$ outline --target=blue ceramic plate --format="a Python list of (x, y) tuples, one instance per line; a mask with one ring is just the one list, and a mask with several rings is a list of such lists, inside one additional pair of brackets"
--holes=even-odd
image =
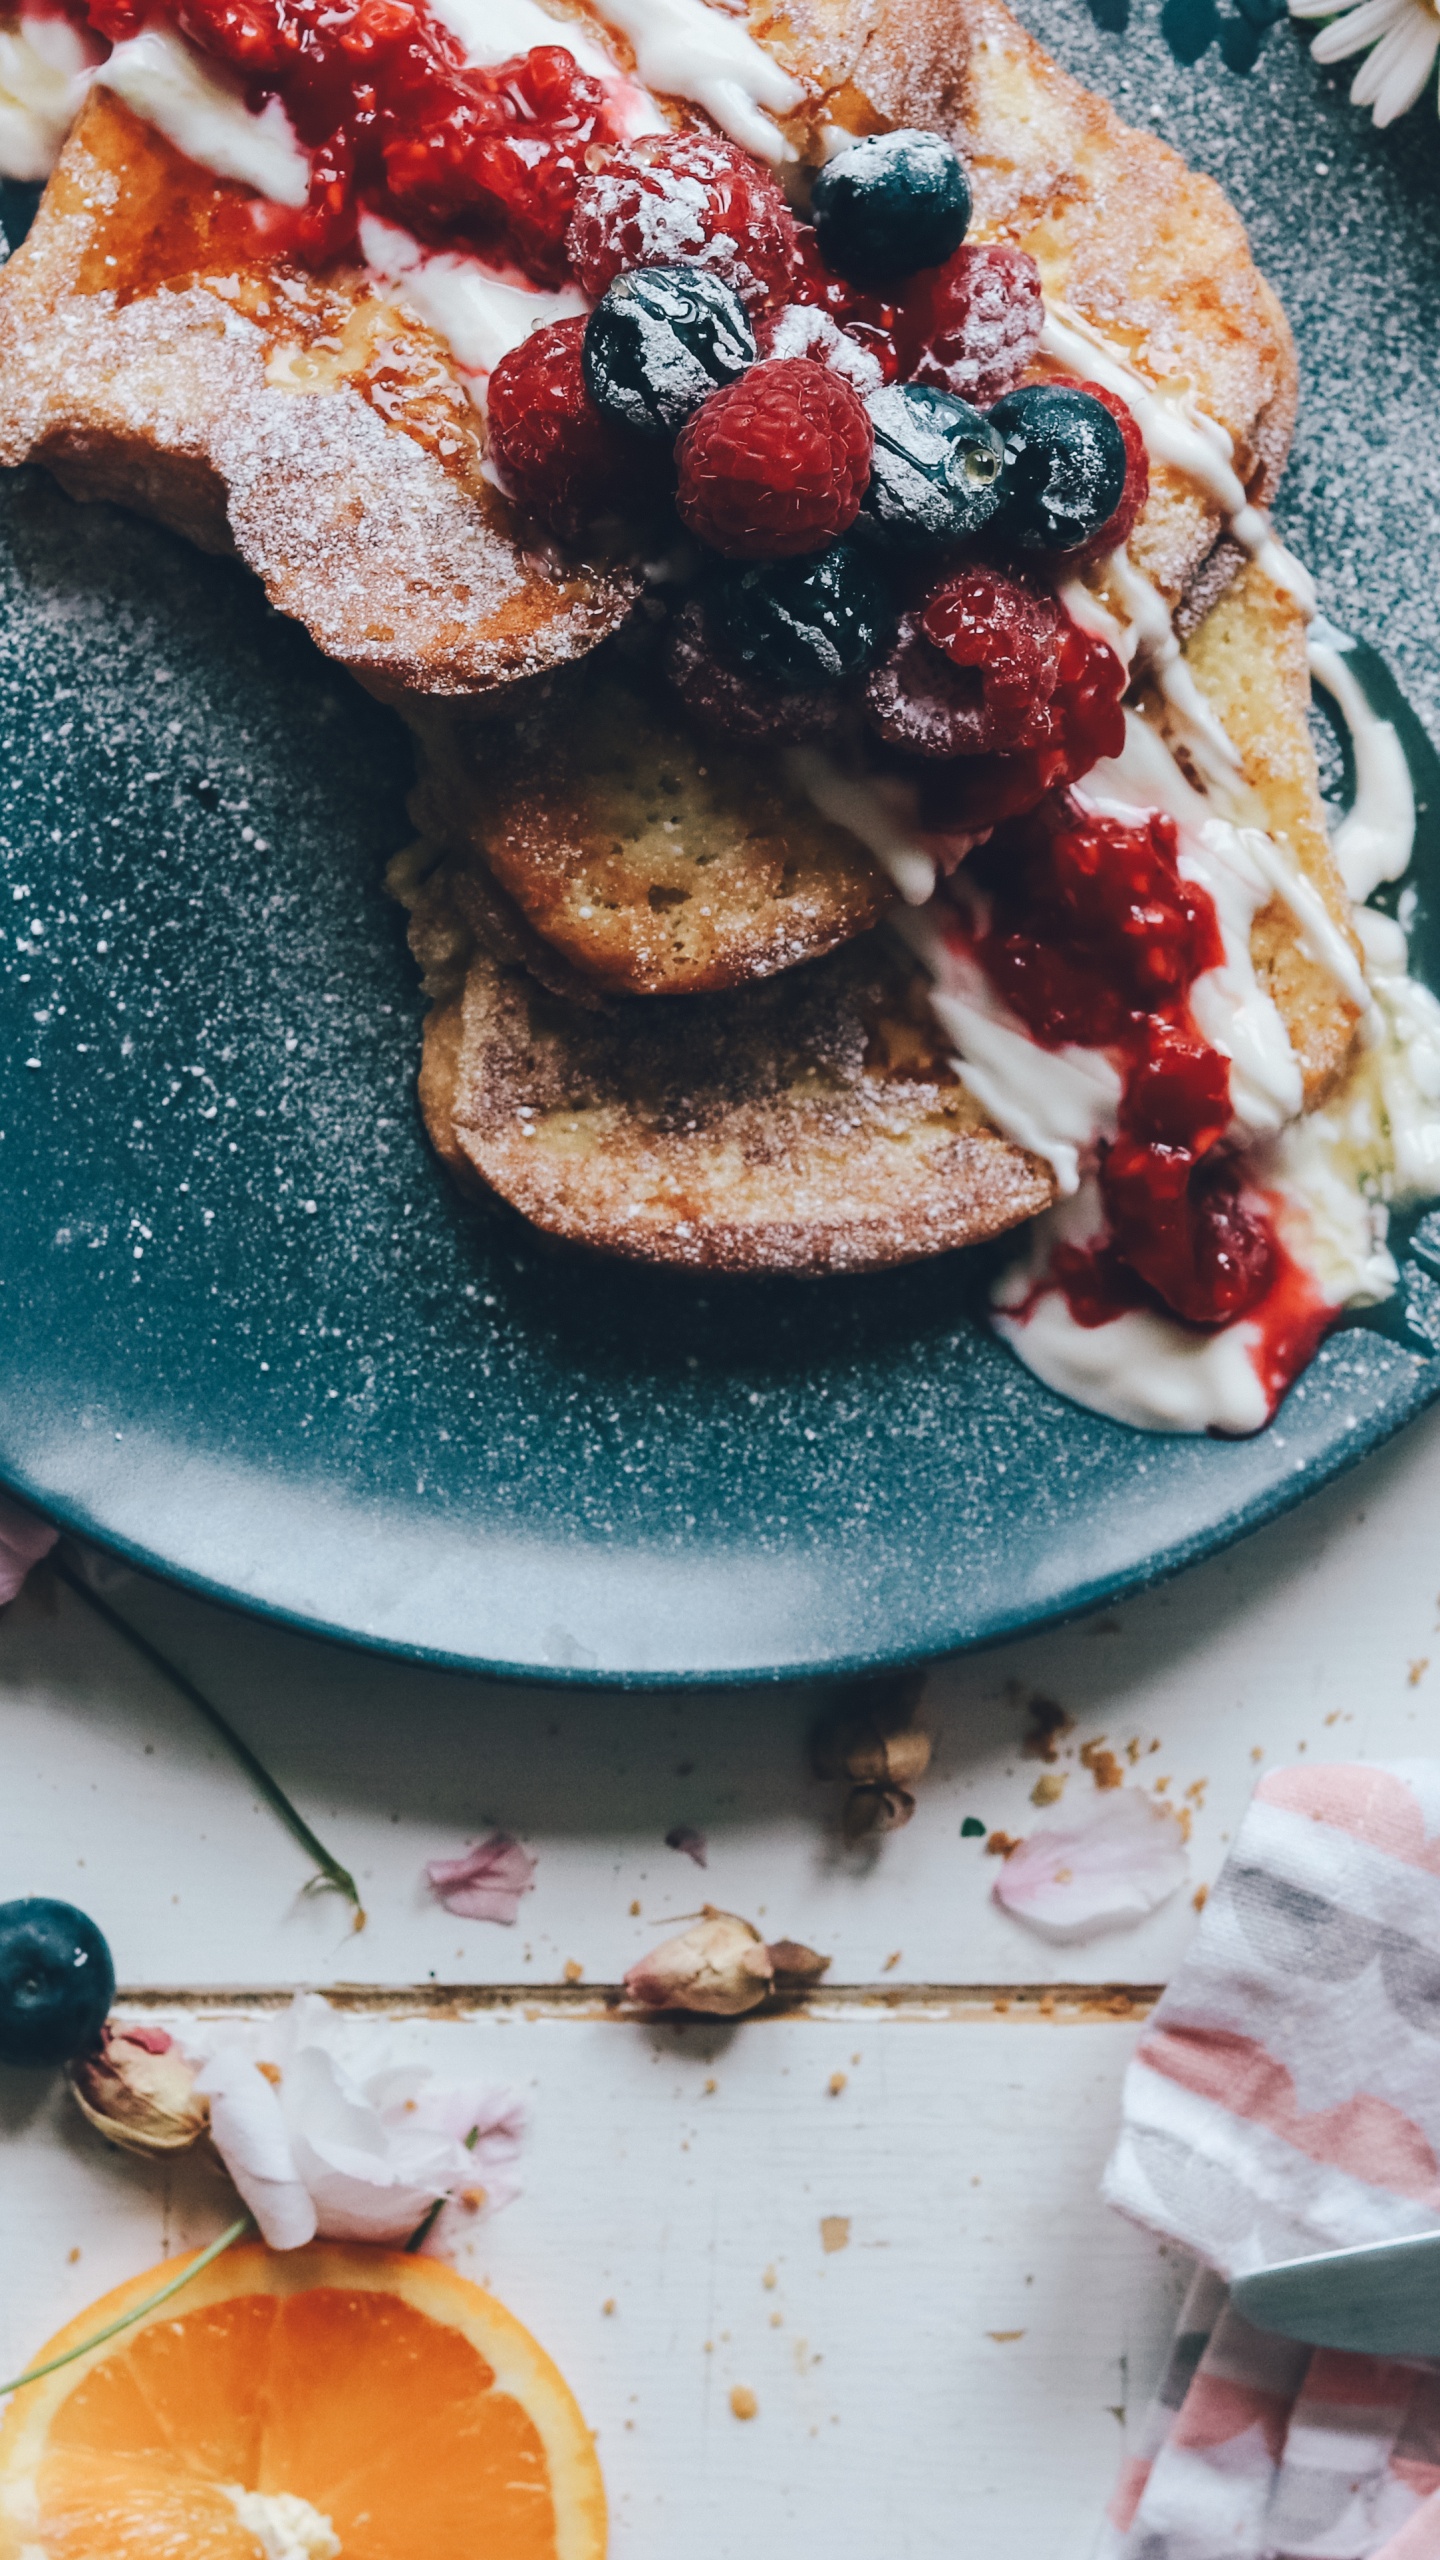
[[(382, 868), (405, 836), (406, 749), (397, 727), (269, 611), (248, 579), (115, 512), (75, 508), (30, 472), (0, 481), (0, 1476), (77, 1530), (196, 1588), (320, 1632), (476, 1668), (580, 1682), (714, 1682), (844, 1671), (968, 1647), (1112, 1596), (1209, 1552), (1293, 1502), (1400, 1427), (1440, 1390), (1440, 1217), (1417, 1229), (1396, 1306), (1333, 1337), (1268, 1432), (1245, 1444), (1134, 1435), (1063, 1404), (1020, 1369), (975, 1320), (985, 1272), (963, 1257), (869, 1280), (734, 1285), (594, 1266), (548, 1248), (507, 1216), (462, 1203), (426, 1150), (413, 1099), (422, 1004)], [(1416, 531), (1440, 509), (1440, 470), (1425, 408), (1437, 211), (1427, 132), (1377, 138), (1257, 0), (1167, 0), (1166, 14), (1122, 28), (1123, 0), (1095, 0), (1105, 24), (1048, 0), (1038, 32), (1136, 121), (1156, 121), (1232, 188), (1296, 320), (1309, 379), (1284, 526), (1317, 568), (1330, 614), (1373, 635), (1433, 712), (1434, 587)], [(1417, 963), (1440, 984), (1440, 944), (1426, 908), (1440, 874), (1433, 815), (1418, 857)], [(1401, 712), (1432, 810), (1437, 766), (1413, 714)], [(1393, 713), (1394, 681), (1374, 657), (1366, 678)]]

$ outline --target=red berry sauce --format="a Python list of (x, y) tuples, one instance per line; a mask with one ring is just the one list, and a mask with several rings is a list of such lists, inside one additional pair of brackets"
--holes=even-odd
[(1271, 1204), (1252, 1187), (1222, 1143), (1231, 1118), (1228, 1060), (1198, 1033), (1189, 1002), (1196, 979), (1223, 961), (1224, 947), (1213, 903), (1203, 888), (1180, 877), (1175, 822), (1157, 812), (1130, 824), (1054, 799), (1031, 818), (1005, 827), (969, 860), (965, 874), (981, 891), (982, 931), (960, 927), (961, 944), (1041, 1047), (1079, 1046), (1107, 1050), (1123, 1076), (1117, 1135), (1100, 1153), (1098, 1183), (1108, 1231), (1098, 1245), (1059, 1245), (1035, 1296), (1058, 1286), (1076, 1323), (1088, 1329), (1146, 1307), (1207, 1331), (1249, 1317), (1259, 1328), (1255, 1364), (1272, 1405), (1312, 1354), (1335, 1315), (1276, 1234)]
[(275, 207), (263, 208), (266, 240), (318, 265), (353, 252), (360, 211), (384, 213), (429, 242), (469, 248), (520, 267), (538, 284), (557, 285), (567, 276), (565, 240), (588, 151), (620, 141), (614, 98), (559, 42), (483, 69), (469, 66), (456, 39), (418, 0), (159, 0), (76, 0), (76, 18), (102, 39), (117, 44), (156, 19), (169, 20), (199, 51), (243, 81), (252, 109), (278, 96), (312, 161), (311, 198), (302, 213), (277, 224)]

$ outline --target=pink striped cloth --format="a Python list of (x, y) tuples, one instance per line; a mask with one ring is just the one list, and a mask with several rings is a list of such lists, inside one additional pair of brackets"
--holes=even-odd
[(1121, 2135), (1106, 2174), (1105, 2194), (1123, 2213), (1190, 2250), (1200, 2261), (1155, 2400), (1116, 2487), (1100, 2548), (1108, 2560), (1440, 2560), (1440, 2370), (1301, 2346), (1253, 2330), (1228, 2307), (1225, 2278), (1310, 2251), (1440, 2228), (1440, 1761), (1280, 1769), (1261, 1781), (1188, 1956), (1158, 2006), (1126, 2076)]

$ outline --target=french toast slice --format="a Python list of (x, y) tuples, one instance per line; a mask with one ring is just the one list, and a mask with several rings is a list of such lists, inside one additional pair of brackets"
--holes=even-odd
[(946, 1064), (919, 972), (871, 934), (794, 973), (718, 995), (623, 1000), (596, 1014), (560, 1000), (473, 926), (454, 869), (421, 842), (392, 864), (389, 884), (410, 910), (410, 936), (430, 998), (419, 1092), (427, 1128), (445, 1165), (463, 1184), (497, 1193), (542, 1231), (629, 1259), (739, 1273), (865, 1271), (932, 1255), (1000, 1232), (1047, 1206), (1054, 1192), (1048, 1168), (999, 1137)]
[[(874, 932), (799, 970), (723, 994), (577, 1002), (574, 975), (557, 978), (508, 930), (485, 859), (473, 841), (456, 854), (423, 841), (396, 860), (389, 884), (410, 910), (410, 936), (430, 1000), (420, 1081), (421, 1108), (436, 1153), (463, 1183), (490, 1188), (549, 1234), (631, 1258), (733, 1271), (817, 1272), (882, 1268), (997, 1235), (1051, 1203), (1055, 1191), (1048, 1167), (998, 1134), (948, 1065), (919, 971)], [(1187, 663), (1242, 752), (1253, 818), (1288, 845), (1336, 924), (1348, 936), (1348, 902), (1328, 845), (1309, 721), (1303, 620), (1291, 594), (1252, 565), (1187, 644)], [(1277, 1004), (1302, 1067), (1307, 1108), (1321, 1102), (1347, 1066), (1359, 1015), (1278, 899), (1256, 917), (1251, 947), (1258, 978)]]
[(636, 591), (629, 571), (558, 556), (482, 475), (483, 427), (445, 347), (353, 269), (317, 275), (261, 251), (247, 190), (204, 173), (107, 91), (91, 91), (24, 243), (0, 272), (0, 463), (42, 462), (74, 497), (113, 499), (156, 518), (211, 552), (236, 551), (262, 579), (272, 604), (305, 625), (323, 651), (380, 689), (473, 693), (584, 654), (621, 621)]
[(404, 708), (420, 744), (420, 779), (410, 811), (421, 834), (463, 860), (479, 858), (538, 934), (598, 986), (619, 995), (704, 994), (795, 967), (874, 925), (893, 901), (893, 890), (854, 836), (822, 816), (785, 775), (779, 750), (720, 743), (697, 732), (666, 688), (608, 652), (521, 689), (485, 717), (479, 704), (409, 702)]

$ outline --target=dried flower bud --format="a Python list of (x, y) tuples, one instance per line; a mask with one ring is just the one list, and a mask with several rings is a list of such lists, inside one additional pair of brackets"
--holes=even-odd
[(72, 2091), (85, 2118), (112, 2144), (141, 2156), (178, 2152), (192, 2146), (208, 2128), (208, 2101), (195, 2091), (195, 2074), (165, 2029), (136, 2026), (126, 2027), (107, 2022), (98, 2051), (75, 2062), (70, 2073)]
[(852, 1842), (893, 1831), (908, 1824), (915, 1810), (915, 1797), (900, 1786), (858, 1785), (851, 1790), (842, 1815), (842, 1829), (846, 1838)]
[(772, 1959), (757, 1930), (741, 1918), (706, 1906), (702, 1918), (687, 1931), (668, 1941), (628, 1970), (624, 1985), (632, 1997), (647, 2007), (728, 2016), (740, 2015), (760, 2004), (770, 1989), (774, 1970)]
[(817, 1982), (828, 1969), (832, 1959), (794, 1941), (784, 1940), (771, 1943), (768, 1949), (777, 1988), (800, 1988)]
[(932, 1738), (913, 1724), (922, 1680), (914, 1674), (867, 1683), (848, 1691), (838, 1707), (822, 1722), (811, 1740), (814, 1765), (820, 1777), (845, 1777), (860, 1785), (905, 1788), (923, 1776), (931, 1758)]

